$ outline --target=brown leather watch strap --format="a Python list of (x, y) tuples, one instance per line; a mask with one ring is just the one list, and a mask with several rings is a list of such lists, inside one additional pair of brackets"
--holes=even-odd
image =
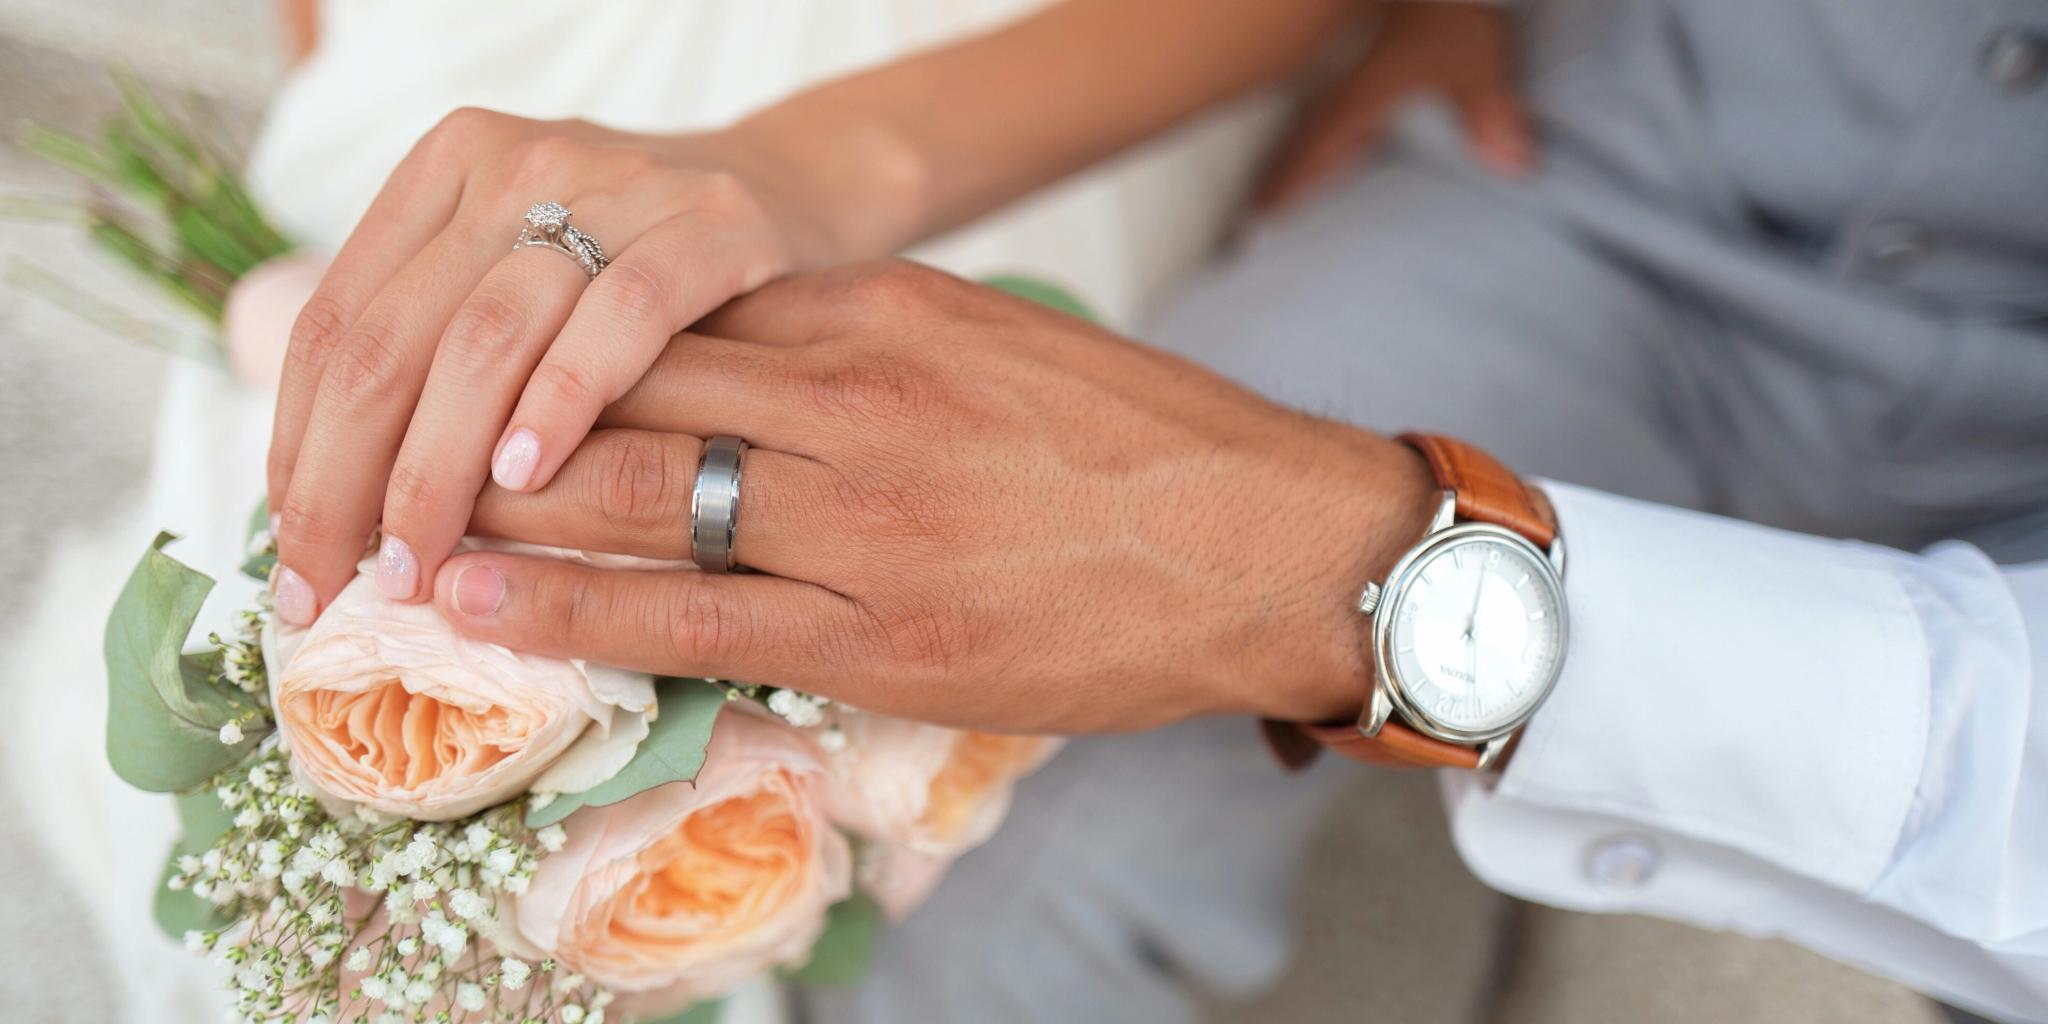
[[(1438, 435), (1407, 433), (1397, 439), (1417, 449), (1429, 464), (1440, 488), (1455, 493), (1456, 512), (1462, 520), (1491, 523), (1513, 530), (1545, 550), (1556, 538), (1555, 516), (1547, 500), (1489, 454), (1462, 442)], [(1477, 768), (1481, 757), (1478, 748), (1436, 740), (1397, 721), (1387, 721), (1369, 738), (1355, 722), (1304, 724), (1265, 721), (1262, 728), (1273, 753), (1291, 770), (1307, 765), (1325, 747), (1354, 760), (1382, 765)]]
[(1519, 533), (1541, 549), (1549, 548), (1556, 536), (1554, 516), (1547, 501), (1491, 455), (1465, 443), (1439, 435), (1404, 433), (1397, 439), (1417, 449), (1429, 463), (1440, 487), (1456, 493), (1456, 512), (1461, 519), (1495, 524)]

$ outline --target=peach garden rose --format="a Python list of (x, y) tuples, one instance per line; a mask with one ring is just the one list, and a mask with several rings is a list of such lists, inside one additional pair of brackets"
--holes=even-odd
[(655, 710), (653, 681), (645, 674), (520, 653), (459, 635), (429, 606), (387, 601), (366, 572), (352, 581), (309, 629), (297, 629), (272, 621), (264, 642), (277, 724), (292, 752), (293, 771), (301, 784), (330, 804), (360, 805), (382, 813), (427, 821), (452, 820), (521, 796), (532, 790), (577, 792), (603, 782), (629, 761)]
[(831, 756), (832, 777), (827, 790), (827, 806), (835, 822), (875, 843), (863, 855), (861, 882), (892, 919), (902, 919), (931, 892), (955, 857), (986, 840), (1002, 824), (1015, 782), (1043, 764), (1061, 745), (1056, 738), (966, 732), (842, 708), (837, 723), (846, 743)]
[(817, 792), (825, 771), (814, 747), (796, 730), (766, 716), (732, 706), (719, 716), (699, 778), (657, 787), (615, 804), (581, 809), (565, 820), (567, 843), (541, 861), (526, 892), (513, 901), (514, 947), (551, 957), (622, 996), (622, 1002), (640, 1012), (663, 1013), (726, 992), (770, 967), (801, 964), (825, 927), (827, 909), (850, 891), (851, 857), (847, 841), (825, 818)]

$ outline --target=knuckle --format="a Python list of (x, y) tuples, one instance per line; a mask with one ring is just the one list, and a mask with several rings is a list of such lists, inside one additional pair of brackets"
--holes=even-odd
[(574, 140), (559, 134), (546, 134), (531, 139), (520, 146), (515, 161), (515, 179), (521, 187), (531, 187), (534, 183), (561, 180), (579, 159), (583, 146)]
[(480, 366), (494, 366), (513, 354), (527, 321), (524, 311), (512, 300), (491, 290), (479, 290), (463, 303), (447, 327), (445, 344), (447, 348)]
[(652, 272), (634, 262), (610, 266), (589, 287), (599, 293), (595, 298), (622, 324), (662, 321), (668, 305), (669, 290)]
[(288, 496), (279, 511), (279, 544), (296, 549), (302, 547), (325, 547), (339, 543), (344, 539), (341, 523), (328, 509), (325, 504), (301, 494), (295, 493)]
[(395, 520), (409, 512), (416, 513), (438, 507), (446, 495), (444, 485), (431, 470), (409, 459), (401, 458), (393, 467), (390, 474), (387, 491), (391, 513), (385, 518)]
[(612, 396), (607, 396), (592, 374), (578, 365), (558, 360), (547, 360), (535, 369), (530, 384), (544, 404), (554, 409), (581, 409), (596, 410), (609, 402)]
[(446, 138), (452, 141), (470, 141), (492, 130), (509, 119), (507, 115), (481, 107), (465, 106), (452, 110), (441, 118), (430, 131), (430, 136)]
[(822, 410), (866, 421), (881, 422), (923, 419), (938, 402), (942, 381), (920, 362), (896, 349), (863, 353), (839, 365), (803, 378), (809, 401)]
[(384, 320), (364, 318), (353, 325), (327, 361), (322, 381), (323, 390), (351, 405), (365, 404), (373, 399), (390, 393), (399, 383), (405, 364), (397, 331)]
[(739, 604), (728, 599), (724, 587), (711, 585), (707, 580), (666, 588), (660, 607), (654, 610), (654, 626), (668, 638), (669, 652), (674, 664), (685, 667), (717, 664), (743, 655), (754, 628)]
[(609, 432), (601, 436), (602, 449), (598, 472), (591, 475), (589, 500), (605, 523), (614, 527), (635, 528), (670, 519), (682, 478), (677, 475), (676, 455), (657, 436), (624, 432)]
[(308, 299), (295, 318), (288, 339), (288, 354), (316, 366), (324, 362), (341, 341), (348, 326), (346, 310), (336, 298), (322, 289)]
[(913, 671), (945, 675), (968, 663), (980, 645), (974, 631), (959, 617), (940, 610), (928, 603), (905, 601), (885, 601), (878, 615), (878, 626), (893, 662)]

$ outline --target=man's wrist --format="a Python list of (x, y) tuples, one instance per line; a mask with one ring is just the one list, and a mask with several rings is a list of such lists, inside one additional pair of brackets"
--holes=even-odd
[(1370, 694), (1373, 678), (1369, 620), (1358, 612), (1356, 603), (1365, 583), (1382, 581), (1401, 557), (1422, 538), (1440, 500), (1440, 492), (1425, 459), (1410, 446), (1383, 436), (1361, 433), (1332, 457), (1331, 483), (1339, 489), (1338, 507), (1349, 511), (1324, 516), (1294, 532), (1290, 540), (1304, 593), (1313, 597), (1301, 602), (1302, 625), (1297, 635), (1309, 638), (1307, 651), (1283, 652), (1277, 665), (1287, 676), (1262, 695), (1258, 715), (1287, 721), (1324, 722), (1356, 718)]

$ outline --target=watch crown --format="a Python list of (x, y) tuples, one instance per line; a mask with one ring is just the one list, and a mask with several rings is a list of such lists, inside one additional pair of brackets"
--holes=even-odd
[(1361, 593), (1357, 603), (1358, 610), (1363, 614), (1369, 615), (1373, 614), (1379, 603), (1381, 595), (1381, 587), (1376, 583), (1367, 583)]

